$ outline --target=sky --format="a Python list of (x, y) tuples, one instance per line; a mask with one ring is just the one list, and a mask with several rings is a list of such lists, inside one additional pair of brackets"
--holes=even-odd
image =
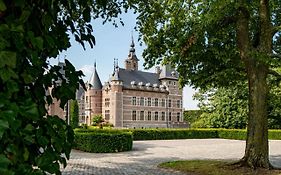
[[(121, 16), (124, 23), (124, 27), (120, 24), (116, 29), (111, 23), (107, 23), (103, 25), (101, 19), (97, 19), (92, 22), (93, 30), (93, 35), (95, 36), (96, 44), (94, 48), (90, 48), (88, 44), (86, 44), (86, 51), (72, 37), (71, 40), (71, 47), (66, 51), (62, 52), (58, 58), (51, 60), (51, 64), (55, 64), (59, 61), (63, 61), (65, 57), (74, 65), (76, 69), (83, 71), (85, 77), (83, 78), (85, 82), (90, 79), (91, 74), (93, 70), (94, 64), (96, 62), (97, 71), (101, 80), (102, 84), (108, 80), (113, 71), (113, 64), (114, 58), (118, 60), (119, 67), (124, 67), (124, 62), (128, 55), (130, 47), (132, 35), (134, 39), (135, 45), (136, 54), (139, 60), (139, 70), (145, 71), (154, 72), (154, 69), (144, 70), (143, 65), (144, 61), (142, 57), (142, 53), (146, 45), (141, 46), (137, 40), (138, 36), (137, 32), (132, 29), (135, 27), (136, 19), (136, 15), (132, 13), (128, 13)], [(192, 99), (192, 97), (195, 92), (195, 90), (190, 87), (184, 87), (183, 92), (183, 107), (186, 109), (198, 109), (197, 104), (198, 102)]]

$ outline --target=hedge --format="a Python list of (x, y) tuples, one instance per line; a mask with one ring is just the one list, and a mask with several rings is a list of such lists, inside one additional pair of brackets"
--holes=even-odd
[(75, 131), (75, 148), (79, 150), (88, 152), (97, 153), (104, 153), (115, 152), (128, 151), (132, 149), (133, 140), (132, 133), (130, 132), (118, 132), (109, 132), (105, 131), (98, 131), (100, 132), (94, 131), (89, 132), (85, 131)]
[[(132, 149), (132, 140), (157, 140), (180, 139), (194, 139), (217, 138), (227, 139), (246, 140), (246, 130), (240, 129), (75, 129), (75, 140), (76, 144), (75, 148), (83, 151), (100, 153), (105, 152), (113, 152), (128, 151)], [(269, 130), (269, 139), (276, 140), (281, 140), (281, 130)]]
[(202, 130), (196, 129), (198, 130), (192, 129), (137, 129), (133, 130), (129, 130), (133, 132), (133, 139), (136, 140), (158, 140), (177, 139), (197, 139), (212, 138), (216, 138), (217, 134), (215, 130)]

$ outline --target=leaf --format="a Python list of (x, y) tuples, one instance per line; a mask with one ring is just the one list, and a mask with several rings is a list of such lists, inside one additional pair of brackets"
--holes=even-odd
[(43, 37), (37, 37), (35, 38), (34, 39), (34, 43), (33, 44), (38, 48), (41, 50), (43, 49), (43, 42), (44, 42), (42, 38)]
[(9, 128), (9, 124), (8, 121), (2, 120), (0, 120), (0, 139), (1, 139), (3, 135), (5, 130), (8, 128)]
[(4, 67), (6, 64), (8, 67), (15, 68), (16, 66), (16, 52), (6, 51), (0, 51), (0, 68)]
[(19, 22), (21, 23), (25, 23), (29, 17), (31, 13), (31, 11), (29, 10), (23, 10), (23, 11), (20, 17)]
[(4, 0), (0, 0), (0, 11), (2, 11), (2, 12), (6, 10), (7, 8), (4, 2), (2, 1)]
[(83, 17), (86, 22), (90, 22), (91, 20), (90, 12), (91, 12), (90, 8), (88, 7), (87, 6), (83, 12)]
[(11, 161), (4, 155), (2, 154), (0, 154), (0, 168), (7, 168)]

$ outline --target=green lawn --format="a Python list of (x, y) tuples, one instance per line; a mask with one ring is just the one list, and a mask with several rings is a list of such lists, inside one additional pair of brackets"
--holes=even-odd
[(175, 170), (190, 174), (197, 175), (281, 175), (281, 170), (269, 170), (261, 169), (253, 170), (249, 168), (242, 168), (235, 165), (231, 165), (232, 162), (223, 161), (205, 160), (191, 160), (189, 161), (180, 161), (166, 162), (159, 165), (159, 167), (168, 169)]

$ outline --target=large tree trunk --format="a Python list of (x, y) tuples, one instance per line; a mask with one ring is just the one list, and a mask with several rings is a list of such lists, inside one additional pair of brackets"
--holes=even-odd
[(251, 65), (250, 63), (247, 71), (249, 92), (249, 110), (247, 132), (247, 136), (245, 154), (242, 159), (242, 163), (253, 168), (268, 168), (268, 169), (272, 167), (269, 161), (268, 136), (268, 131), (267, 108), (267, 102), (268, 88), (266, 79), (268, 72), (268, 70), (266, 66), (262, 64), (257, 62), (256, 60), (252, 60)]
[[(237, 23), (237, 40), (238, 48), (240, 52), (240, 56), (245, 65), (248, 79), (249, 99), (249, 110), (247, 132), (247, 136), (245, 154), (240, 163), (253, 168), (272, 168), (269, 159), (268, 132), (267, 103), (268, 88), (266, 79), (268, 74), (268, 66), (266, 62), (267, 57), (272, 51), (272, 26), (270, 19), (269, 0), (260, 0), (259, 17), (260, 26), (256, 29), (257, 37), (259, 37), (259, 41), (257, 47), (252, 45), (252, 43), (249, 31), (250, 14), (244, 0), (239, 0), (240, 5)], [(259, 58), (251, 58), (258, 55), (259, 55)], [(257, 55), (252, 53), (258, 53)]]

